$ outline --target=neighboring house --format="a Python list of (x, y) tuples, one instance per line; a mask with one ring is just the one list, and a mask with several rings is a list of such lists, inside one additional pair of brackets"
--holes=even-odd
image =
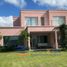
[(26, 30), (30, 35), (30, 37), (28, 37), (28, 44), (27, 45), (29, 49), (45, 48), (53, 48), (58, 49), (60, 45), (59, 42), (60, 36), (59, 35), (59, 31), (55, 28), (57, 27), (64, 23), (67, 24), (67, 11), (65, 10), (22, 10), (24, 11), (20, 11), (20, 16), (18, 17), (14, 17), (13, 27), (0, 27), (0, 32), (2, 35), (3, 36), (1, 40), (0, 41), (1, 46), (2, 46), (6, 43), (8, 42), (5, 42), (5, 36), (7, 40), (7, 37), (11, 37), (11, 40), (16, 40), (17, 39), (19, 35), (22, 30)]

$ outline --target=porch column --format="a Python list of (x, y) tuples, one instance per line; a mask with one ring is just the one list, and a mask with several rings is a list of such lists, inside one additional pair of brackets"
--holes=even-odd
[(30, 39), (30, 37), (28, 37), (28, 46), (29, 50), (31, 50)]
[(57, 36), (57, 30), (55, 30), (55, 48), (58, 49), (58, 45)]

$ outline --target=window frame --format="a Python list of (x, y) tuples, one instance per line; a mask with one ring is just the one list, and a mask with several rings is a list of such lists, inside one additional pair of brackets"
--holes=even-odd
[[(66, 16), (54, 16), (53, 15), (52, 24), (54, 26), (59, 26), (66, 23)], [(56, 20), (57, 21), (59, 22), (58, 17), (62, 18), (63, 17), (64, 19), (63, 23), (59, 24), (61, 23), (58, 24), (57, 22), (58, 25), (54, 24), (56, 25), (53, 24)], [(54, 17), (57, 17), (57, 20), (54, 19)], [(60, 19), (60, 21), (61, 21), (61, 20)]]
[(45, 24), (45, 17), (41, 17), (41, 25), (44, 26)]
[[(25, 24), (26, 24), (26, 26), (37, 26), (38, 25), (38, 17), (25, 17)], [(32, 23), (33, 21), (32, 21), (33, 18), (37, 18), (35, 19), (37, 23), (35, 25), (33, 25), (33, 23)], [(29, 19), (31, 23), (28, 25), (28, 23), (26, 22), (26, 18), (29, 18)], [(32, 22), (31, 22), (32, 21)]]

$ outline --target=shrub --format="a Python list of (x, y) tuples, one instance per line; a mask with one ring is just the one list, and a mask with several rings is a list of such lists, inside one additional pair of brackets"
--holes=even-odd
[(0, 46), (0, 52), (4, 52), (15, 51), (16, 50), (16, 46), (12, 45), (8, 45), (10, 46)]
[(28, 41), (28, 37), (30, 37), (30, 34), (25, 30), (23, 31), (21, 31), (20, 34), (19, 41), (20, 39), (19, 43), (20, 41), (24, 44), (22, 45), (26, 45), (25, 46), (28, 50), (28, 45), (27, 47)]
[(0, 41), (2, 38), (1, 32), (0, 31)]
[(59, 27), (60, 31), (61, 38), (60, 42), (61, 40), (61, 46), (63, 49), (67, 49), (67, 25), (64, 24)]

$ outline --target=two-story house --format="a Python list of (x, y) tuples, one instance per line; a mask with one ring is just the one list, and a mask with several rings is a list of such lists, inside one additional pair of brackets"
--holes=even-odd
[[(59, 32), (56, 28), (57, 27), (64, 23), (66, 24), (67, 22), (67, 11), (65, 10), (24, 10), (20, 11), (20, 16), (18, 17), (14, 17), (13, 26), (14, 27), (0, 27), (0, 35), (1, 33), (3, 37), (2, 38), (0, 41), (1, 46), (2, 46), (7, 43), (8, 37), (10, 37), (10, 40), (14, 41), (17, 40), (19, 35), (22, 30), (26, 30), (30, 35), (30, 37), (28, 37), (28, 41), (27, 45), (25, 44), (27, 47), (27, 48), (32, 49), (36, 49), (43, 48), (43, 49), (47, 48), (51, 48), (58, 49), (60, 47), (59, 40), (60, 39)], [(6, 38), (6, 42), (5, 40)]]

